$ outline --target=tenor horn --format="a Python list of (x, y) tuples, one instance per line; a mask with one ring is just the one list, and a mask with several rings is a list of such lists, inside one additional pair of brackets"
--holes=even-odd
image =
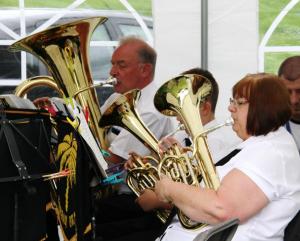
[[(72, 22), (54, 27), (21, 39), (10, 46), (10, 51), (25, 51), (34, 55), (44, 63), (51, 74), (53, 78), (49, 77), (34, 78), (32, 84), (30, 79), (17, 90), (19, 95), (23, 95), (24, 91), (29, 89), (28, 85), (34, 86), (37, 85), (45, 85), (58, 90), (59, 94), (67, 98), (74, 97), (77, 102), (89, 115), (89, 119), (88, 124), (95, 139), (101, 147), (105, 146), (104, 135), (104, 131), (97, 126), (101, 116), (100, 109), (96, 92), (94, 88), (86, 88), (93, 85), (89, 63), (88, 52), (91, 35), (97, 26), (105, 22), (108, 19), (104, 17), (95, 17)], [(83, 89), (86, 91), (81, 91)]]
[[(140, 97), (140, 90), (134, 89), (122, 95), (121, 94), (112, 99), (105, 111), (103, 111), (102, 116), (99, 122), (99, 127), (104, 128), (111, 126), (118, 126), (125, 129), (135, 136), (140, 141), (144, 144), (154, 153), (159, 156), (159, 152), (158, 141), (151, 131), (147, 127), (141, 119), (135, 108), (137, 102)], [(134, 160), (134, 168), (129, 170), (126, 178), (126, 182), (132, 191), (139, 197), (144, 189), (153, 189), (157, 180), (159, 180), (158, 172), (156, 167), (157, 167), (159, 160), (151, 156), (143, 157), (151, 161), (156, 164), (154, 166), (149, 163), (144, 163), (138, 156), (133, 156)], [(168, 210), (158, 210), (156, 213), (158, 218), (165, 223), (170, 213)]]
[(159, 154), (158, 141), (151, 131), (149, 130), (141, 119), (138, 113), (135, 108), (137, 102), (140, 97), (140, 90), (134, 89), (122, 95), (121, 94), (115, 97), (111, 102), (107, 109), (103, 111), (102, 116), (99, 122), (99, 127), (104, 128), (111, 126), (118, 126), (125, 129), (135, 136), (139, 140), (144, 144), (146, 144), (154, 153)]
[[(166, 115), (171, 116), (179, 116), (193, 141), (193, 154), (194, 160), (178, 153), (175, 156), (167, 157), (160, 161), (158, 168), (159, 175), (162, 172), (168, 174), (174, 181), (174, 166), (178, 171), (178, 175), (180, 175), (180, 180), (189, 185), (200, 186), (200, 179), (201, 177), (206, 187), (212, 189), (217, 190), (220, 184), (207, 143), (205, 132), (201, 120), (199, 109), (200, 104), (210, 96), (212, 89), (212, 85), (208, 79), (200, 75), (194, 75), (188, 74), (178, 76), (164, 83), (158, 90), (154, 98), (154, 103), (157, 110)], [(206, 225), (192, 221), (179, 210), (179, 219), (184, 228), (191, 229), (199, 228)]]

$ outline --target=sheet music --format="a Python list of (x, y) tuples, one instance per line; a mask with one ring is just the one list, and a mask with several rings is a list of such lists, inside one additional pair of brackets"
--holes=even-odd
[(81, 108), (76, 102), (74, 99), (74, 108), (75, 106), (74, 110), (71, 105), (67, 105), (68, 110), (69, 108), (70, 113), (73, 113), (74, 120), (77, 117), (80, 121), (79, 132), (91, 149), (94, 154), (97, 161), (97, 164), (104, 178), (108, 177), (107, 176), (106, 170), (108, 167), (107, 163), (103, 157), (102, 152), (101, 154), (101, 149), (95, 139), (90, 129), (86, 120), (83, 112)]

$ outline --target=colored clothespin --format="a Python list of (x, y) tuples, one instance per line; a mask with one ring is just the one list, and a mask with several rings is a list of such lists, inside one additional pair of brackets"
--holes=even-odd
[(84, 115), (87, 122), (89, 121), (89, 111), (88, 107), (85, 107), (84, 110)]
[(69, 124), (72, 125), (75, 130), (78, 130), (78, 128), (80, 124), (80, 121), (79, 123), (78, 118), (75, 118), (73, 121), (68, 117), (66, 118)]
[(101, 183), (102, 185), (117, 184), (123, 182), (124, 182), (124, 178), (122, 176), (124, 172), (124, 170), (121, 171), (110, 176), (102, 180)]
[(52, 117), (55, 117), (57, 114), (57, 108), (56, 110), (55, 106), (53, 106), (52, 104), (45, 107), (45, 109), (50, 113)]
[(100, 149), (101, 152), (104, 157), (109, 157), (110, 155), (110, 153), (103, 149)]
[(65, 97), (62, 99), (64, 99), (64, 103), (68, 106), (70, 104), (73, 111), (75, 107), (73, 99), (74, 98), (68, 97), (63, 96)]

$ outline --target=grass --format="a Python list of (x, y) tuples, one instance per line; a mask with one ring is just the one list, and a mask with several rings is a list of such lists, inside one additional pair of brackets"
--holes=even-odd
[[(269, 40), (266, 46), (300, 46), (300, 4), (298, 3), (286, 16), (280, 23)], [(288, 0), (260, 0), (259, 5), (260, 13), (259, 11), (260, 26), (259, 24), (260, 37), (262, 38), (264, 34), (267, 30), (276, 17), (280, 12), (290, 1)], [(299, 52), (282, 52), (280, 53), (265, 53), (265, 72), (273, 73), (277, 73), (278, 68), (282, 61), (286, 58), (293, 55), (299, 55)]]
[[(125, 7), (121, 4), (119, 0), (87, 0), (82, 4), (81, 3), (80, 8), (87, 8), (104, 9), (125, 10)], [(47, 0), (49, 1), (41, 0), (25, 0), (25, 7), (28, 8), (36, 7), (43, 8), (64, 8), (73, 3), (73, 0)], [(152, 15), (152, 0), (127, 0), (141, 15), (150, 16)], [(5, 7), (18, 7), (18, 0), (0, 0), (0, 8)]]

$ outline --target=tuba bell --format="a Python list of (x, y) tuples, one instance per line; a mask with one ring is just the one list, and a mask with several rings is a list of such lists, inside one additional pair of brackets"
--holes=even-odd
[[(161, 160), (158, 166), (159, 175), (162, 173), (166, 174), (175, 181), (180, 181), (186, 184), (196, 186), (200, 186), (200, 180), (202, 179), (206, 187), (212, 189), (217, 190), (220, 184), (208, 147), (204, 128), (203, 128), (199, 111), (199, 107), (202, 101), (203, 101), (210, 96), (212, 89), (212, 85), (208, 79), (200, 75), (194, 75), (189, 74), (178, 76), (164, 83), (158, 90), (154, 98), (155, 107), (162, 113), (169, 116), (179, 116), (183, 123), (187, 132), (188, 132), (192, 139), (193, 145), (192, 150), (192, 156), (190, 159), (185, 153), (174, 153), (177, 155), (171, 156), (167, 156)], [(199, 228), (206, 225), (192, 221), (179, 210), (178, 215), (182, 226), (188, 229), (192, 229)], [(174, 175), (174, 166), (176, 171), (176, 175)]]
[[(39, 85), (45, 85), (57, 90), (60, 96), (67, 98), (72, 98), (77, 93), (75, 99), (83, 109), (89, 116), (88, 124), (94, 137), (100, 146), (105, 147), (104, 136), (104, 132), (97, 125), (101, 117), (100, 108), (97, 97), (96, 91), (92, 88), (86, 88), (93, 85), (89, 63), (88, 52), (91, 35), (97, 26), (105, 22), (108, 19), (104, 17), (95, 17), (76, 21), (48, 29), (24, 38), (16, 42), (10, 46), (10, 51), (25, 51), (34, 55), (45, 64), (52, 77), (45, 76), (41, 77), (36, 77), (21, 84), (16, 91), (17, 95), (23, 96), (25, 91), (32, 87)], [(78, 93), (81, 89), (86, 90)]]

